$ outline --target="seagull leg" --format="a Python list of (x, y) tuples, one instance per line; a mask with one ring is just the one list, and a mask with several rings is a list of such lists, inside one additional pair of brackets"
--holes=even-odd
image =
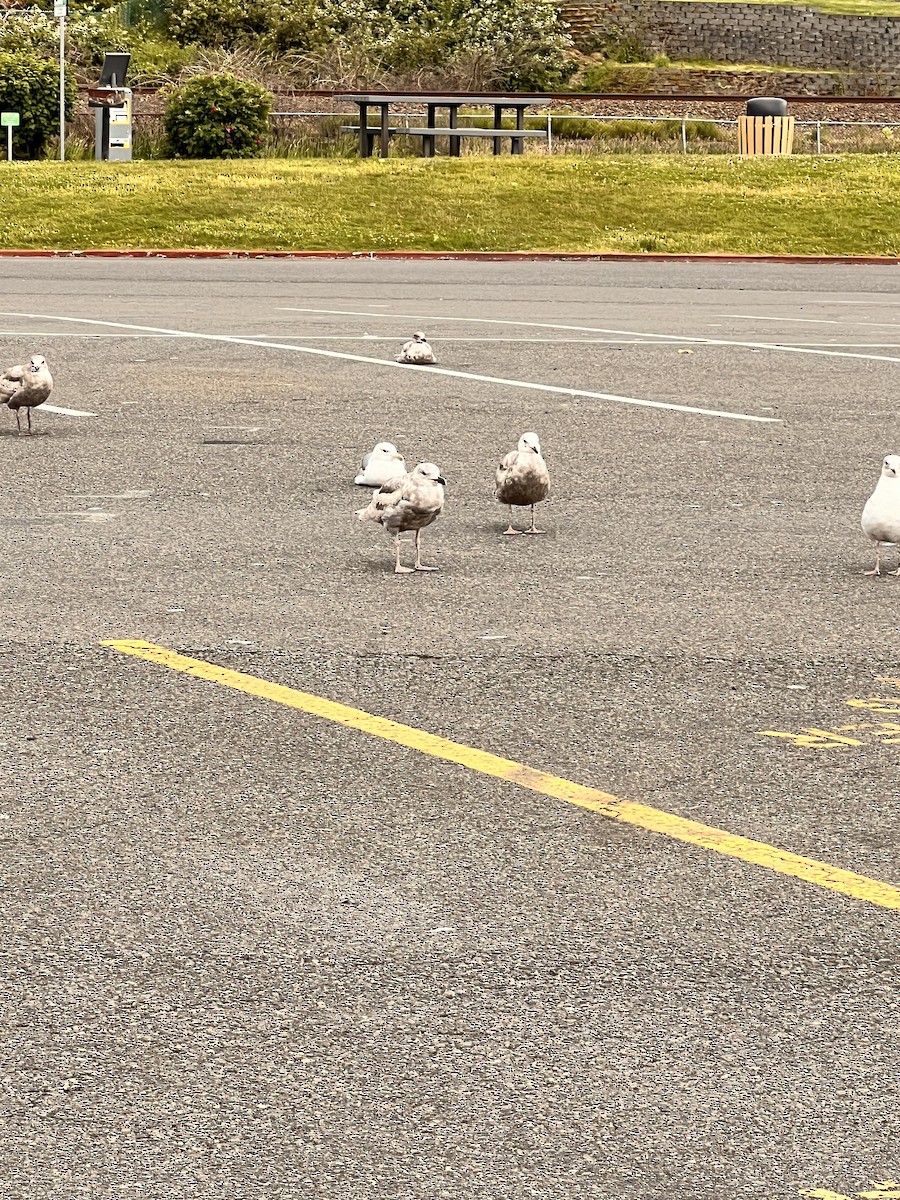
[(17, 423), (17, 431), (20, 436), (22, 432), (20, 421), (20, 409), (16, 407), (15, 412)]
[(535, 509), (534, 505), (531, 505), (531, 525), (527, 530), (523, 531), (525, 534), (538, 535), (544, 533), (545, 531), (540, 530), (535, 527)]
[(31, 410), (29, 406), (26, 411), (27, 415), (27, 422), (28, 432), (30, 436), (32, 433)]
[(507, 535), (516, 535), (522, 532), (514, 528), (512, 523), (513, 519), (512, 505), (509, 505), (509, 524), (507, 529), (502, 532)]
[(863, 575), (868, 576), (880, 576), (880, 543), (876, 543), (876, 556), (875, 565), (872, 570), (863, 572)]
[(437, 571), (436, 567), (422, 565), (420, 559), (420, 530), (417, 530), (415, 536), (415, 546), (416, 550), (415, 565), (415, 571)]
[(400, 574), (413, 573), (413, 569), (400, 565), (400, 538), (399, 534), (395, 534), (394, 538), (395, 548), (395, 565), (394, 574)]

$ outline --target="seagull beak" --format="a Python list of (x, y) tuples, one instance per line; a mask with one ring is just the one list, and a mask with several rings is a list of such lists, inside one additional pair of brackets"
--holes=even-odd
[(436, 480), (436, 482), (442, 485), (446, 486), (446, 481), (443, 476), (438, 476)]
[(396, 452), (391, 456), (397, 461), (403, 461), (403, 456), (400, 452)]

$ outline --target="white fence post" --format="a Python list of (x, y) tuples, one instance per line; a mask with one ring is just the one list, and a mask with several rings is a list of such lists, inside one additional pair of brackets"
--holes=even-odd
[(686, 120), (682, 119), (681, 126), (682, 144), (684, 153), (688, 153), (688, 145), (686, 125)]

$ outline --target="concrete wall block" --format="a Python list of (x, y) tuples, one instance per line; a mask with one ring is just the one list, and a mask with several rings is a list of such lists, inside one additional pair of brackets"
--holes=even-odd
[(563, 17), (571, 23), (576, 39), (613, 24), (640, 36), (647, 44), (674, 57), (714, 57), (727, 62), (756, 61), (771, 65), (792, 65), (815, 68), (826, 67), (894, 71), (900, 66), (900, 18), (843, 16), (778, 5), (728, 4), (724, 5), (684, 0), (656, 0), (642, 5), (629, 0), (562, 0)]

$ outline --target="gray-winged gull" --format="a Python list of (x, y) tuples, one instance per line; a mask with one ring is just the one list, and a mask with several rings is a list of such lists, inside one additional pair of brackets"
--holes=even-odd
[(354, 484), (378, 488), (401, 475), (406, 474), (405, 460), (392, 443), (381, 442), (376, 444), (371, 452), (365, 455), (362, 461), (362, 472), (355, 477)]
[[(542, 532), (535, 527), (534, 505), (546, 499), (550, 485), (549, 474), (541, 453), (540, 442), (536, 432), (526, 432), (519, 440), (517, 449), (505, 456), (496, 471), (496, 495), (498, 500), (509, 507), (509, 524), (504, 533), (512, 535), (522, 532), (529, 534), (538, 534)], [(514, 528), (512, 510), (513, 506), (531, 507), (531, 527), (521, 531)]]
[[(883, 461), (882, 470), (874, 491), (864, 506), (861, 521), (862, 529), (875, 543), (876, 560), (874, 568), (863, 573), (869, 575), (880, 575), (880, 557), (882, 544), (900, 545), (900, 455), (887, 455)], [(897, 571), (889, 573), (900, 576), (900, 566)]]
[[(427, 462), (418, 464), (412, 471), (383, 485), (373, 496), (367, 508), (358, 510), (355, 515), (361, 520), (371, 520), (382, 525), (394, 537), (395, 555), (395, 573), (404, 574), (416, 571), (432, 571), (438, 568), (422, 566), (420, 558), (420, 531), (434, 522), (443, 508), (445, 481), (437, 465)], [(400, 533), (415, 531), (415, 562), (414, 569), (400, 565)]]
[(434, 364), (436, 360), (432, 349), (423, 332), (419, 331), (414, 334), (413, 338), (405, 343), (395, 361), (401, 363), (419, 365), (427, 365)]
[(47, 400), (53, 390), (53, 379), (43, 356), (36, 354), (31, 357), (27, 366), (15, 366), (6, 371), (0, 378), (0, 403), (5, 403), (15, 412), (18, 430), (21, 435), (20, 409), (25, 408), (27, 413), (27, 426), (29, 434), (32, 432), (31, 409), (40, 405)]

